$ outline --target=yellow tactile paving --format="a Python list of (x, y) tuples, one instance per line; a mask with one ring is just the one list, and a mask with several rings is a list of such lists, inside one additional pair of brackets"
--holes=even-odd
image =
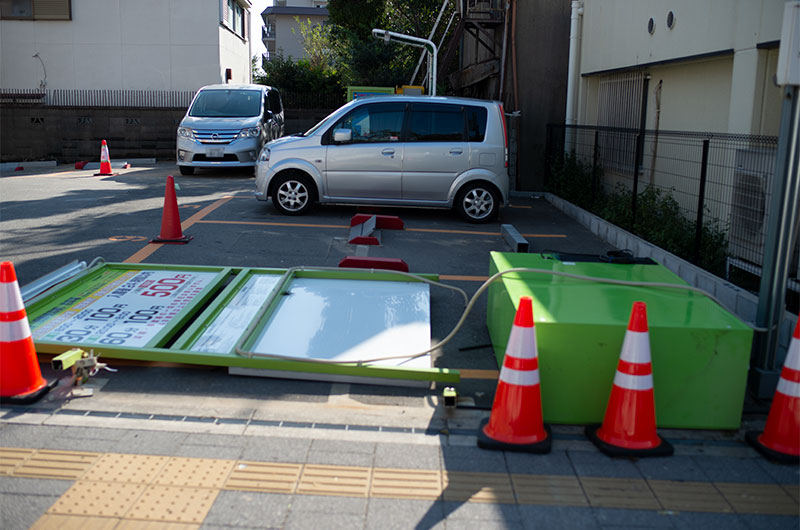
[(11, 475), (15, 469), (22, 464), (35, 453), (35, 450), (22, 448), (0, 448), (0, 475)]
[(110, 530), (117, 527), (121, 519), (106, 517), (76, 516), (53, 514), (45, 514), (32, 525), (30, 530)]
[(196, 530), (200, 528), (200, 525), (194, 524), (175, 523), (167, 522), (133, 520), (132, 520), (122, 520), (114, 530)]
[(666, 510), (681, 511), (725, 513), (733, 512), (733, 509), (713, 483), (691, 482), (682, 482), (655, 480), (648, 480), (649, 484), (656, 497)]
[(459, 502), (558, 505), (721, 513), (744, 513), (797, 516), (800, 485), (683, 482), (679, 481), (489, 473), (313, 465), (140, 455), (4, 448), (0, 447), (0, 475), (78, 480), (32, 527), (38, 529), (115, 529), (190, 530), (199, 527), (222, 489), (271, 492), (275, 493), (459, 501)]
[(443, 474), (443, 500), (448, 501), (466, 501), (480, 503), (496, 503), (515, 504), (515, 499), (509, 475), (500, 473), (445, 472)]
[(797, 516), (800, 512), (797, 501), (791, 498), (787, 492), (779, 485), (730, 483), (717, 483), (716, 486), (737, 513), (749, 513), (779, 515), (792, 515)]
[(588, 502), (579, 481), (576, 477), (564, 476), (530, 475), (515, 474), (511, 476), (518, 503), (523, 504), (575, 506), (588, 506)]
[(297, 493), (317, 495), (336, 495), (341, 496), (364, 497), (368, 495), (371, 469), (369, 468), (320, 465), (305, 465), (297, 489)]
[(114, 517), (123, 517), (144, 491), (147, 486), (140, 484), (132, 484), (88, 481), (77, 481), (68, 491), (63, 494), (46, 513), (51, 514), (93, 516)]
[(166, 522), (201, 524), (214, 503), (219, 492), (217, 489), (152, 485), (145, 490), (126, 514), (125, 519), (144, 520)]
[(13, 471), (13, 476), (40, 478), (75, 480), (81, 477), (100, 457), (101, 453), (47, 450), (39, 450)]
[(660, 510), (662, 507), (644, 480), (639, 479), (604, 478), (594, 477), (579, 477), (580, 481), (592, 507), (598, 507), (632, 509)]
[(223, 489), (259, 491), (290, 494), (294, 493), (301, 473), (302, 465), (298, 464), (289, 464), (239, 461), (234, 467)]
[(440, 497), (442, 493), (442, 474), (437, 470), (421, 470), (377, 468), (373, 470), (370, 497), (429, 500), (434, 500)]
[(86, 473), (83, 477), (84, 480), (147, 484), (151, 483), (162, 469), (170, 457), (147, 455), (115, 454), (104, 454)]
[(211, 488), (221, 488), (227, 479), (236, 462), (229, 460), (223, 460), (199, 458), (175, 458), (169, 459), (153, 482), (160, 485), (169, 486), (181, 486)]

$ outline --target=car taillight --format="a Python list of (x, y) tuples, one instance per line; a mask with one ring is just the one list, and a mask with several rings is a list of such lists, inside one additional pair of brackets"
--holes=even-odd
[(506, 120), (504, 110), (502, 103), (499, 103), (499, 110), (503, 126), (504, 138), (504, 157), (505, 167), (508, 168), (509, 164), (508, 138)]

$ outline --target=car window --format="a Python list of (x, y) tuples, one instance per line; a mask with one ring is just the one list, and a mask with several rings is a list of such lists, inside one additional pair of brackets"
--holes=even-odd
[(473, 142), (483, 142), (485, 136), (487, 117), (487, 109), (484, 107), (480, 107), (466, 106), (465, 110), (467, 126), (467, 131), (468, 141)]
[(252, 90), (224, 90), (209, 90), (201, 91), (196, 98), (190, 110), (189, 115), (195, 117), (244, 117), (259, 116), (261, 112), (261, 105), (262, 99), (260, 91)]
[(342, 129), (350, 129), (352, 133), (352, 143), (395, 142), (399, 141), (404, 119), (405, 103), (386, 103), (382, 104), (364, 105), (355, 109), (334, 125), (333, 130)]
[(464, 141), (464, 117), (461, 106), (457, 105), (431, 104), (416, 104), (411, 106), (408, 141), (419, 142)]
[(282, 105), (279, 93), (276, 91), (268, 91), (269, 105), (269, 110), (276, 114), (280, 113), (282, 110)]

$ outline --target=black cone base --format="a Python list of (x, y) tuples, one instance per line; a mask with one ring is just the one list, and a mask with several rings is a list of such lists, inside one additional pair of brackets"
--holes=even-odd
[(543, 441), (530, 444), (517, 444), (498, 441), (491, 438), (484, 433), (484, 426), (488, 423), (490, 418), (486, 418), (479, 424), (477, 439), (477, 445), (484, 449), (542, 454), (549, 453), (552, 445), (552, 434), (549, 425), (544, 424), (544, 428), (548, 436)]
[(746, 441), (768, 459), (778, 463), (790, 465), (800, 465), (800, 456), (787, 454), (773, 450), (765, 446), (758, 441), (758, 437), (763, 433), (756, 431), (747, 431), (745, 435)]
[(7, 397), (0, 396), (0, 404), (9, 405), (25, 405), (33, 403), (39, 400), (53, 388), (57, 385), (58, 381), (59, 380), (55, 379), (52, 381), (47, 381), (41, 388), (27, 394), (23, 394)]
[(185, 244), (192, 240), (193, 236), (184, 235), (180, 238), (174, 239), (166, 239), (159, 237), (161, 236), (155, 238), (150, 241), (150, 243), (175, 244)]
[(597, 431), (601, 425), (593, 425), (585, 427), (585, 435), (605, 454), (612, 457), (653, 457), (670, 456), (674, 453), (674, 449), (672, 445), (664, 439), (660, 438), (661, 442), (657, 447), (648, 449), (630, 449), (612, 445), (600, 439), (597, 435)]

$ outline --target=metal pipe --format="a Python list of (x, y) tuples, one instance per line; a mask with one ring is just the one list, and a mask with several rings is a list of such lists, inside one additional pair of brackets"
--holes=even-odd
[(372, 31), (373, 36), (386, 42), (395, 41), (405, 44), (426, 49), (429, 55), (429, 93), (432, 97), (436, 95), (437, 46), (430, 40), (380, 29), (374, 28)]
[[(444, 12), (450, 0), (444, 0), (436, 20), (430, 33), (427, 40), (432, 40), (439, 23)], [(425, 53), (424, 50), (420, 56), (419, 60), (412, 76), (409, 83), (412, 86), (418, 73), (424, 59)]]
[(567, 128), (566, 132), (567, 138), (565, 142), (565, 150), (568, 150), (573, 142), (574, 132), (568, 127), (577, 123), (577, 96), (581, 40), (581, 18), (583, 15), (583, 7), (581, 2), (577, 0), (572, 0), (571, 5), (570, 30), (570, 40), (568, 70), (565, 121)]
[(27, 301), (31, 299), (57, 284), (62, 282), (76, 275), (87, 268), (87, 264), (83, 261), (79, 262), (76, 260), (62, 267), (47, 274), (20, 288), (20, 291), (23, 301)]

